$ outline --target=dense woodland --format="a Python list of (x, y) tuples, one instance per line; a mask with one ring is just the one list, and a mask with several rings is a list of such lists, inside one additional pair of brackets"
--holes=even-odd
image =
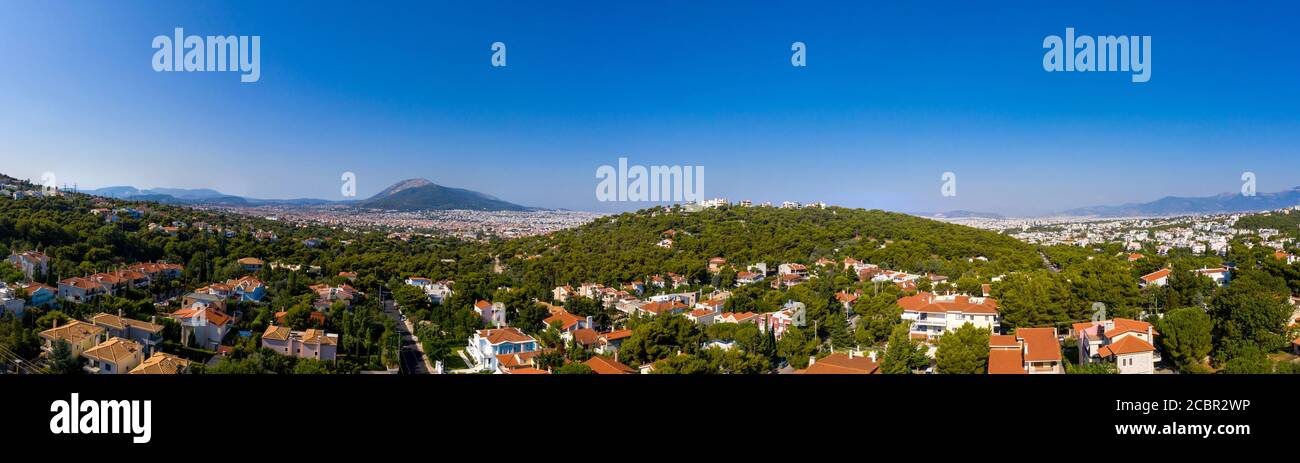
[[(218, 373), (352, 372), (395, 365), (397, 344), (394, 322), (380, 312), (381, 300), (395, 300), (412, 320), (428, 355), (457, 364), (455, 352), (481, 323), (470, 307), (480, 298), (507, 304), (510, 323), (535, 336), (550, 349), (541, 361), (561, 372), (584, 373), (583, 368), (567, 366), (592, 354), (560, 341), (553, 328), (542, 325), (554, 286), (592, 282), (613, 286), (671, 272), (688, 277), (691, 291), (732, 290), (726, 311), (769, 312), (792, 300), (807, 305), (809, 326), (791, 329), (779, 341), (749, 325), (699, 327), (682, 317), (630, 318), (582, 297), (565, 303), (567, 311), (593, 318), (600, 329), (631, 328), (635, 334), (625, 343), (620, 359), (632, 366), (654, 362), (660, 373), (760, 373), (784, 366), (803, 369), (812, 357), (851, 347), (881, 350), (883, 372), (916, 371), (922, 349), (900, 332), (898, 298), (906, 294), (892, 284), (862, 282), (838, 265), (815, 268), (817, 278), (785, 290), (763, 284), (734, 288), (735, 273), (753, 264), (814, 263), (821, 257), (841, 261), (847, 256), (894, 270), (950, 277), (935, 288), (924, 278), (919, 289), (977, 294), (982, 284), (991, 283), (1007, 330), (1032, 326), (1068, 327), (1071, 322), (1089, 320), (1095, 303), (1103, 303), (1110, 316), (1155, 319), (1163, 349), (1181, 372), (1288, 372), (1294, 364), (1275, 359), (1297, 334), (1289, 326), (1289, 296), (1300, 291), (1300, 270), (1271, 258), (1272, 249), (1240, 239), (1226, 258), (1170, 254), (1129, 262), (1118, 246), (1086, 248), (1068, 246), (1036, 247), (997, 233), (894, 213), (832, 207), (795, 209), (728, 207), (693, 212), (659, 207), (605, 217), (580, 227), (529, 238), (475, 242), (416, 235), (401, 240), (382, 230), (341, 230), (143, 202), (130, 202), (70, 194), (53, 198), (0, 199), (0, 246), (12, 252), (38, 249), (53, 258), (51, 272), (38, 278), (45, 284), (139, 262), (162, 261), (184, 264), (182, 278), (143, 291), (101, 299), (88, 306), (66, 303), (56, 311), (31, 310), (24, 319), (0, 318), (0, 347), (27, 359), (39, 354), (37, 332), (58, 321), (118, 310), (141, 320), (176, 309), (168, 298), (200, 286), (243, 276), (237, 260), (246, 257), (303, 266), (301, 271), (265, 268), (258, 276), (270, 289), (266, 304), (241, 303), (236, 308), (246, 313), (237, 329), (252, 334), (229, 341), (235, 352), (205, 370)], [(340, 334), (340, 362), (327, 364), (284, 358), (259, 349), (258, 337), (279, 310), (294, 329), (315, 326)], [(987, 359), (987, 333), (958, 332), (939, 346), (938, 371), (979, 373)], [(331, 307), (323, 325), (311, 319), (311, 283), (350, 284), (368, 296), (353, 305)], [(402, 280), (414, 275), (455, 281), (453, 295), (437, 306)], [(1222, 265), (1225, 260), (1237, 265), (1232, 284), (1222, 289), (1190, 270)], [(1136, 277), (1169, 265), (1174, 271), (1168, 287), (1138, 290)], [(96, 208), (133, 208), (142, 216), (109, 223), (90, 211)], [(167, 348), (201, 361), (214, 354), (180, 347), (178, 330), (169, 324)], [(1297, 228), (1290, 216), (1273, 215), (1248, 221), (1250, 227)], [(184, 223), (176, 236), (149, 231), (148, 224)], [(844, 309), (834, 297), (838, 291), (862, 294), (851, 309)], [(707, 270), (708, 258), (725, 257), (729, 265), (716, 275)], [(740, 348), (727, 351), (702, 348), (709, 341), (733, 342)], [(0, 282), (22, 279), (10, 266), (0, 266)], [(254, 239), (257, 231), (273, 232), (277, 239)], [(355, 282), (335, 276), (341, 272), (357, 272)], [(671, 248), (655, 245), (671, 238)], [(494, 272), (494, 260), (505, 270)]]

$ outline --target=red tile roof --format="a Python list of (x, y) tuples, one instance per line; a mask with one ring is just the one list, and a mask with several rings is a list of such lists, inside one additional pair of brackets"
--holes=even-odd
[(1054, 328), (1018, 328), (1015, 333), (1016, 338), (1023, 340), (1025, 345), (1024, 360), (1030, 362), (1060, 361), (1062, 358), (1060, 345)]
[(1155, 281), (1170, 276), (1171, 270), (1167, 268), (1164, 268), (1141, 277), (1142, 280), (1147, 283), (1152, 283)]
[(1027, 374), (1023, 363), (1022, 352), (1018, 349), (994, 349), (989, 351), (988, 368), (988, 374)]
[(1099, 351), (1101, 357), (1109, 357), (1113, 355), (1123, 355), (1144, 352), (1150, 352), (1155, 350), (1154, 346), (1141, 339), (1134, 336), (1126, 336), (1118, 341), (1102, 347)]
[(992, 298), (973, 298), (964, 294), (949, 298), (942, 298), (926, 292), (922, 292), (915, 295), (901, 298), (896, 303), (905, 310), (917, 312), (944, 313), (955, 311), (963, 313), (978, 314), (998, 314), (998, 303)]
[(636, 370), (611, 358), (599, 356), (594, 356), (583, 363), (593, 370), (596, 374), (636, 374)]
[(797, 370), (795, 374), (879, 374), (879, 365), (868, 357), (864, 356), (857, 356), (851, 357), (847, 354), (842, 352), (831, 354), (816, 361), (803, 370)]

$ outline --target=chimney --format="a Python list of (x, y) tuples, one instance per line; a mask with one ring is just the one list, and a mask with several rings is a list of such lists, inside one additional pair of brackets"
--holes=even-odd
[(810, 355), (809, 360), (809, 366), (815, 365), (816, 359), (815, 355)]
[(870, 358), (872, 362), (876, 362), (876, 358), (877, 356), (876, 351), (871, 351), (869, 354), (869, 358)]
[(121, 310), (119, 307), (117, 316), (120, 318), (123, 317), (124, 313), (122, 308)]
[(151, 323), (153, 324), (157, 324), (157, 319), (156, 315), (152, 315), (154, 316), (151, 316)]

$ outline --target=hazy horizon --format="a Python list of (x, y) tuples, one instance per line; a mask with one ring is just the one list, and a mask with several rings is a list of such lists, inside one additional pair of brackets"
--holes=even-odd
[[(1080, 5), (998, 6), (919, 2), (896, 5), (702, 5), (685, 2), (581, 6), (539, 5), (424, 5), (399, 11), (379, 5), (325, 2), (306, 9), (291, 4), (229, 9), (217, 4), (88, 3), (72, 10), (28, 2), (12, 5), (0, 22), (0, 51), (13, 71), (0, 74), (0, 173), (38, 180), (45, 171), (79, 187), (204, 188), (256, 199), (340, 199), (340, 174), (354, 171), (358, 200), (405, 178), (422, 178), (532, 207), (611, 212), (645, 208), (655, 203), (597, 202), (595, 170), (625, 157), (633, 164), (705, 166), (705, 198), (813, 202), (911, 212), (979, 211), (1014, 216), (1043, 215), (1080, 207), (1146, 202), (1168, 196), (1197, 197), (1240, 191), (1242, 172), (1255, 172), (1259, 193), (1282, 191), (1300, 184), (1300, 167), (1294, 161), (1300, 142), (1300, 62), (1289, 58), (1294, 4), (1263, 4), (1251, 12), (1223, 12), (1216, 4), (1191, 2), (1175, 6), (1104, 1)], [(261, 37), (261, 80), (243, 84), (234, 74), (153, 72), (151, 39), (179, 27), (198, 35), (257, 35)], [(1151, 80), (1133, 84), (1126, 73), (1049, 73), (1042, 70), (1044, 36), (1063, 34), (1068, 26), (1084, 34), (1151, 35), (1153, 48)], [(490, 67), (491, 43), (508, 44), (508, 67)], [(807, 45), (807, 67), (790, 66), (791, 43)], [(957, 173), (957, 197), (940, 195), (943, 172)]]

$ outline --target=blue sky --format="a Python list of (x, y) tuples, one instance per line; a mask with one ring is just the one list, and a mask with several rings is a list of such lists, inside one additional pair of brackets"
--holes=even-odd
[[(1261, 193), (1300, 185), (1300, 53), (1293, 25), (1300, 10), (1293, 2), (1204, 3), (1128, 2), (1006, 2), (999, 6), (976, 6), (969, 2), (451, 2), (369, 5), (352, 2), (84, 2), (9, 3), (0, 24), (0, 172), (33, 179), (48, 171), (79, 186), (204, 187), (257, 198), (338, 197), (341, 172), (356, 172), (362, 198), (404, 178), (423, 177), (444, 185), (474, 189), (525, 205), (603, 211), (643, 208), (646, 203), (602, 203), (595, 200), (595, 168), (626, 156), (632, 164), (705, 166), (705, 195), (759, 201), (797, 200), (906, 211), (976, 210), (1035, 215), (1073, 207), (1239, 191), (1242, 171), (1256, 171)], [(261, 35), (261, 81), (245, 85), (232, 73), (154, 73), (152, 37), (170, 34), (176, 26), (198, 35)], [(1086, 35), (1152, 35), (1152, 78), (1136, 85), (1126, 73), (1046, 73), (1042, 68), (1044, 36), (1063, 35), (1067, 25)], [(946, 170), (958, 174), (957, 197), (940, 196), (940, 177)], [(807, 68), (790, 67), (791, 42), (807, 43)], [(490, 67), (492, 42), (508, 45), (508, 67)]]

